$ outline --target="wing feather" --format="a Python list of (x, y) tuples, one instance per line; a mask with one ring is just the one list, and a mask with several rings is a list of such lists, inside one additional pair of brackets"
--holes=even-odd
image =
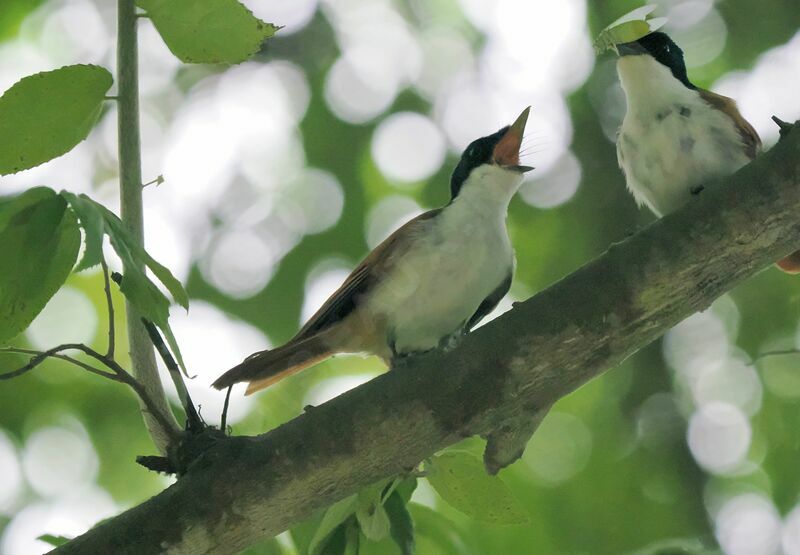
[(300, 330), (293, 340), (302, 340), (319, 332), (342, 320), (355, 309), (360, 298), (370, 291), (373, 287), (403, 253), (410, 242), (401, 240), (416, 231), (426, 221), (436, 216), (442, 209), (435, 209), (422, 214), (403, 225), (369, 253), (365, 259), (355, 268), (342, 284)]
[(700, 96), (713, 107), (721, 111), (730, 117), (733, 121), (739, 133), (746, 148), (746, 153), (751, 160), (755, 158), (761, 150), (762, 146), (761, 140), (757, 132), (753, 127), (741, 114), (735, 101), (731, 98), (702, 89), (698, 89)]

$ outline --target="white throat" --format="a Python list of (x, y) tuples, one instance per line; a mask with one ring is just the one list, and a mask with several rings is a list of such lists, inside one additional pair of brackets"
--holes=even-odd
[(657, 61), (651, 55), (642, 55), (622, 56), (617, 63), (617, 69), (622, 87), (625, 93), (629, 112), (649, 111), (649, 109), (658, 109), (666, 105), (684, 101), (690, 101), (698, 97), (698, 93), (694, 90), (688, 88), (672, 74), (671, 70)]
[(523, 182), (523, 175), (518, 172), (487, 164), (474, 169), (463, 184), (459, 193), (448, 208), (448, 210), (458, 207), (458, 211), (463, 210), (478, 213), (500, 213), (504, 218), (511, 200)]

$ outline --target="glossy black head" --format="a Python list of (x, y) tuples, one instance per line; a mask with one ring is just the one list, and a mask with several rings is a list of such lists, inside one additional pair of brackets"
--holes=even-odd
[(472, 170), (484, 164), (491, 163), (494, 153), (495, 148), (511, 127), (507, 126), (493, 134), (473, 141), (464, 151), (459, 162), (453, 172), (451, 178), (451, 198), (455, 199)]
[(660, 63), (670, 69), (673, 75), (691, 90), (697, 88), (689, 81), (682, 49), (665, 33), (658, 31), (649, 34), (636, 41), (618, 45), (617, 50), (620, 56), (639, 55), (648, 54)]

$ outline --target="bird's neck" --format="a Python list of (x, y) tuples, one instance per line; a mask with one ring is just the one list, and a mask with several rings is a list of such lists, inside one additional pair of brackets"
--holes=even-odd
[(697, 91), (688, 87), (674, 76), (669, 68), (647, 55), (623, 56), (617, 61), (617, 68), (621, 84), (626, 96), (628, 113), (647, 112), (651, 110), (660, 110), (665, 106), (695, 101), (698, 97)]
[(509, 203), (521, 185), (523, 178), (519, 173), (503, 169), (497, 166), (487, 165), (473, 170), (461, 188), (459, 193), (445, 210), (454, 213), (471, 213), (478, 217), (505, 219)]

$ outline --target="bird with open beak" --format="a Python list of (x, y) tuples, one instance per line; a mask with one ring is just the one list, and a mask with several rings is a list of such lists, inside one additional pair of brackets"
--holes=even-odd
[[(701, 191), (703, 184), (732, 174), (755, 158), (761, 150), (761, 141), (756, 131), (741, 115), (734, 100), (697, 87), (688, 78), (683, 52), (667, 34), (659, 31), (651, 33), (635, 41), (617, 45), (618, 60), (617, 69), (627, 102), (627, 110), (617, 138), (618, 161), (625, 175), (627, 186), (639, 205), (646, 205), (655, 215), (660, 217), (677, 209)], [(800, 250), (778, 262), (779, 268), (790, 273), (800, 273)]]
[(390, 365), (396, 358), (437, 348), (469, 331), (494, 308), (510, 287), (516, 259), (505, 226), (508, 204), (523, 181), (523, 174), (533, 168), (520, 165), (520, 148), (529, 111), (527, 107), (513, 124), (471, 143), (463, 153), (450, 180), (451, 200), (446, 206), (426, 212), (403, 225), (370, 253), (292, 339), (275, 349), (255, 353), (221, 376), (213, 385), (220, 390), (238, 382), (248, 382), (247, 394), (263, 389), (286, 377), (339, 353), (362, 353), (376, 355)]

